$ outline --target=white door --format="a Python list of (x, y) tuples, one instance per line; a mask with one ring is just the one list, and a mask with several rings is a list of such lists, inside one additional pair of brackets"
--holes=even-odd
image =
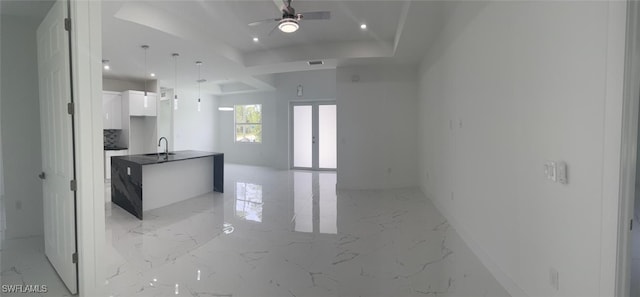
[(315, 102), (292, 102), (290, 111), (291, 119), (291, 167), (297, 169), (330, 170), (335, 170), (337, 166), (337, 155), (336, 104), (332, 101), (319, 101)]
[(45, 254), (71, 293), (76, 295), (78, 286), (77, 278), (76, 243), (76, 226), (75, 193), (71, 188), (71, 181), (75, 179), (73, 137), (73, 117), (68, 112), (68, 104), (71, 100), (71, 81), (70, 70), (69, 37), (68, 33), (65, 29), (65, 20), (68, 9), (68, 2), (61, 0), (57, 0), (37, 30), (38, 62), (41, 130), (43, 179), (44, 231)]

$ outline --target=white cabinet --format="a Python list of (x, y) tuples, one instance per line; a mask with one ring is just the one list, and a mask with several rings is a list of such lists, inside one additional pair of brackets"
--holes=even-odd
[(106, 90), (103, 94), (103, 129), (122, 129), (122, 100), (121, 93), (115, 92), (106, 92)]
[(114, 156), (121, 156), (128, 155), (128, 150), (105, 150), (104, 153), (104, 159), (105, 165), (104, 163), (105, 173), (105, 179), (111, 179), (111, 157)]
[(157, 93), (147, 92), (147, 99), (145, 100), (144, 92), (138, 91), (126, 91), (122, 93), (122, 100), (127, 102), (129, 107), (129, 116), (156, 116), (157, 114), (156, 107), (157, 109)]

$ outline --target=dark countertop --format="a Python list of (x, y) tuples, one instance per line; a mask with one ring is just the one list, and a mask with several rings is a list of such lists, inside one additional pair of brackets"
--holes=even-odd
[(123, 147), (104, 147), (104, 150), (107, 151), (113, 151), (122, 150), (126, 150), (129, 148)]
[(201, 158), (219, 155), (223, 155), (222, 153), (188, 150), (184, 151), (174, 151), (169, 153), (175, 155), (169, 155), (168, 158), (164, 158), (164, 153), (160, 153), (159, 159), (156, 154), (149, 154), (151, 155), (143, 154), (136, 155), (116, 156), (112, 157), (113, 159), (117, 159), (130, 162), (141, 165), (146, 165), (159, 164), (169, 162), (186, 160), (190, 159)]

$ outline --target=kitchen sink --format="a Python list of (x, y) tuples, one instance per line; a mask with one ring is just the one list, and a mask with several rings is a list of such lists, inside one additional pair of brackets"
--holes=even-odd
[[(145, 156), (159, 156), (157, 155), (164, 156), (165, 154), (165, 153), (150, 153), (146, 154), (142, 154)], [(172, 156), (170, 155), (175, 155), (175, 153), (170, 152), (168, 153), (167, 154), (167, 155)]]

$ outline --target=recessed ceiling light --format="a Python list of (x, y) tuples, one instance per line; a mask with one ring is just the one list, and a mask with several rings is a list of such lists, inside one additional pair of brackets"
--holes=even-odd
[(157, 75), (154, 73), (150, 73), (151, 78), (152, 77), (155, 77)]
[(255, 37), (253, 37), (253, 41), (255, 42), (259, 42), (259, 38)]
[(366, 30), (367, 29), (367, 25), (363, 23), (363, 24), (360, 25), (360, 27), (362, 30)]

